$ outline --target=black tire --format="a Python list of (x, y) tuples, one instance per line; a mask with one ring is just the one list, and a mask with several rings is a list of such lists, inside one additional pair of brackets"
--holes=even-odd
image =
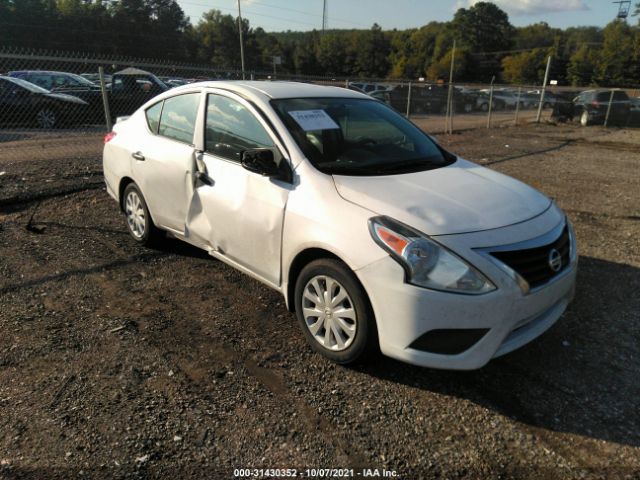
[(484, 112), (487, 112), (489, 108), (489, 106), (488, 102), (482, 102), (480, 106), (480, 110)]
[[(307, 341), (314, 351), (339, 364), (350, 364), (364, 360), (376, 354), (379, 350), (376, 324), (372, 309), (366, 293), (354, 273), (340, 261), (333, 259), (319, 259), (311, 262), (303, 268), (298, 276), (295, 287), (295, 310), (300, 326)], [(309, 309), (310, 300), (304, 296), (309, 283), (318, 277), (326, 277), (339, 283), (338, 294), (343, 287), (348, 297), (336, 306), (345, 310), (354, 309), (356, 318), (352, 321), (355, 326), (355, 332), (350, 344), (341, 350), (334, 350), (326, 347), (313, 335), (303, 312), (303, 300)], [(318, 316), (313, 326), (323, 321), (323, 326), (319, 327), (318, 332), (319, 337), (326, 339), (326, 330), (324, 326), (333, 318), (325, 315), (324, 319)], [(334, 312), (336, 325), (341, 320)], [(337, 342), (335, 332), (329, 334)], [(314, 308), (318, 310), (323, 307), (316, 304)], [(337, 328), (344, 334), (342, 327)]]
[[(140, 190), (135, 183), (129, 183), (125, 189), (121, 200), (122, 204), (122, 209), (124, 213), (128, 231), (133, 239), (141, 245), (152, 245), (160, 238), (160, 232), (154, 224), (145, 200)], [(137, 197), (139, 201), (139, 205), (143, 213), (144, 227), (143, 231), (134, 227), (135, 222), (130, 221), (131, 210), (135, 203), (131, 206), (128, 202), (130, 195)]]
[(59, 125), (59, 121), (58, 114), (54, 108), (47, 106), (43, 106), (36, 112), (35, 117), (35, 122), (38, 128), (47, 129), (51, 129), (55, 128)]

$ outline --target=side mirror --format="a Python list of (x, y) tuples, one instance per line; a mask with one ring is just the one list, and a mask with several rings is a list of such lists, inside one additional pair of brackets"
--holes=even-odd
[(248, 150), (242, 152), (241, 157), (241, 165), (247, 170), (265, 176), (290, 182), (292, 177), (291, 171), (285, 161), (279, 157), (279, 163), (276, 163), (276, 157), (273, 149), (267, 148), (257, 148)]

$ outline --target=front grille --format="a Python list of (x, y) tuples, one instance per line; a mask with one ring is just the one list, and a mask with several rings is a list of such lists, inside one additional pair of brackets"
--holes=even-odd
[[(544, 284), (563, 271), (569, 266), (570, 260), (570, 241), (568, 229), (566, 226), (559, 237), (554, 241), (546, 245), (534, 248), (518, 250), (491, 252), (491, 255), (499, 260), (516, 272), (528, 282), (530, 289)], [(561, 263), (561, 267), (557, 272), (552, 269), (549, 261), (551, 252), (554, 249), (560, 253)]]

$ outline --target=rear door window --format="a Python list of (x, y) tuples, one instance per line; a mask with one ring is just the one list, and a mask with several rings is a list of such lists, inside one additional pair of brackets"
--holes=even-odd
[(192, 144), (198, 108), (201, 96), (200, 93), (190, 93), (172, 97), (165, 99), (161, 115), (158, 134), (185, 143)]
[(154, 134), (158, 134), (158, 129), (160, 122), (160, 118), (162, 110), (163, 102), (161, 101), (150, 107), (146, 111), (146, 115), (147, 123), (149, 128)]

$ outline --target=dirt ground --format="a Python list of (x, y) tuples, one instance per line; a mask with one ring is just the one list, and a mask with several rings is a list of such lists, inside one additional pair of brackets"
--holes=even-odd
[(168, 240), (155, 250), (139, 247), (129, 238), (120, 212), (101, 185), (100, 134), (94, 132), (79, 139), (86, 143), (69, 153), (73, 141), (61, 135), (47, 154), (11, 156), (0, 142), (0, 479), (139, 478), (234, 478), (234, 468), (296, 468), (299, 476), (308, 468), (353, 468), (356, 478), (363, 468), (395, 470), (399, 479), (461, 478), (542, 479), (640, 479), (640, 131), (546, 125), (474, 130), (438, 138), (451, 151), (527, 182), (557, 200), (576, 226), (580, 256), (576, 298), (560, 321), (537, 341), (474, 372), (447, 372), (409, 366), (382, 357), (369, 364), (348, 368), (337, 366), (312, 353), (280, 295), (185, 244)]

